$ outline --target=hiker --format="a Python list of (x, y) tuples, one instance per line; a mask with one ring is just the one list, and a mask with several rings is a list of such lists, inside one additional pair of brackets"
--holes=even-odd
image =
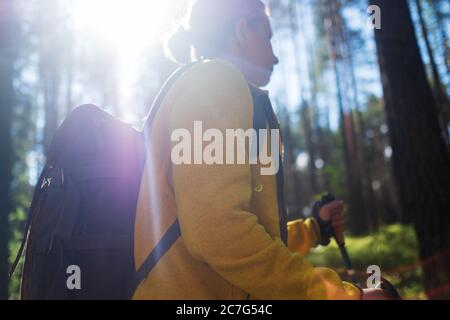
[[(242, 164), (172, 163), (172, 150), (180, 141), (174, 141), (172, 135), (175, 130), (184, 129), (195, 139), (194, 122), (201, 121), (203, 130), (212, 129), (226, 135), (226, 129), (277, 129), (278, 124), (274, 115), (267, 92), (259, 88), (269, 83), (273, 67), (279, 62), (271, 47), (272, 33), (267, 9), (261, 0), (197, 0), (192, 3), (187, 19), (187, 26), (178, 29), (167, 42), (167, 51), (174, 60), (183, 65), (196, 61), (175, 82), (164, 97), (150, 129), (146, 133), (146, 160), (140, 188), (136, 215), (134, 252), (137, 269), (163, 237), (177, 223), (181, 234), (136, 289), (132, 299), (381, 299), (385, 296), (381, 289), (361, 289), (352, 284), (342, 281), (336, 272), (330, 269), (313, 267), (306, 257), (311, 248), (327, 243), (331, 236), (328, 226), (332, 225), (338, 234), (342, 234), (344, 227), (342, 201), (334, 201), (321, 208), (318, 217), (287, 222), (282, 189), (282, 167), (276, 174), (266, 175), (261, 173), (262, 164)], [(194, 158), (197, 151), (191, 148), (188, 158)], [(235, 152), (249, 152), (247, 144), (243, 150), (236, 148)], [(224, 154), (231, 151), (223, 147)]]

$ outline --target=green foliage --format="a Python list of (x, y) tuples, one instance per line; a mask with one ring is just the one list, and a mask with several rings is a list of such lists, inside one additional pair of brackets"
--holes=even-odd
[[(378, 265), (382, 272), (382, 276), (392, 282), (404, 299), (425, 299), (424, 289), (422, 283), (422, 274), (421, 269), (417, 261), (419, 261), (416, 236), (413, 227), (397, 224), (384, 227), (377, 233), (362, 237), (346, 237), (346, 246), (355, 268), (362, 280), (366, 274), (367, 267), (371, 265)], [(334, 242), (327, 247), (319, 247), (311, 251), (308, 257), (311, 262), (316, 266), (323, 266), (332, 268), (343, 274), (343, 278), (345, 279), (343, 263), (338, 248)], [(365, 281), (361, 281), (364, 287)]]
[[(9, 263), (11, 266), (14, 261), (20, 246), (23, 235), (21, 228), (17, 227), (25, 221), (26, 214), (25, 210), (19, 207), (16, 211), (10, 214), (10, 225), (14, 226), (11, 230), (9, 245), (9, 253), (10, 251)], [(12, 277), (9, 285), (10, 299), (19, 299), (20, 295), (20, 276), (22, 272), (23, 264), (23, 259), (22, 259), (16, 269), (14, 276)]]

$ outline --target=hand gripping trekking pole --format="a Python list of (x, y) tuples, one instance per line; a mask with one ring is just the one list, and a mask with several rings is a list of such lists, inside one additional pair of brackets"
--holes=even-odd
[[(335, 240), (338, 245), (346, 270), (348, 276), (353, 283), (361, 288), (361, 285), (358, 280), (355, 269), (354, 269), (347, 250), (345, 244), (345, 239), (343, 234), (337, 234), (333, 228), (333, 236)], [(377, 287), (385, 291), (389, 295), (390, 299), (395, 300), (401, 300), (401, 296), (400, 296), (395, 288), (390, 282), (383, 278)], [(326, 194), (321, 198), (320, 205), (321, 206), (325, 205), (335, 200), (334, 196), (330, 194)]]
[[(337, 234), (333, 227), (333, 236), (339, 248), (341, 256), (343, 260), (346, 270), (347, 275), (354, 284), (360, 286), (356, 273), (355, 269), (354, 269), (347, 250), (345, 244), (345, 239), (343, 234)], [(320, 201), (320, 205), (321, 207), (335, 200), (335, 197), (331, 194), (327, 194), (323, 195)]]

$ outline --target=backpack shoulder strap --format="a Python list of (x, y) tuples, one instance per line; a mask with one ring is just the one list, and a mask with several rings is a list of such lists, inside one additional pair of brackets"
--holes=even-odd
[[(266, 123), (268, 124), (270, 129), (280, 129), (280, 127), (269, 98), (267, 94), (256, 88), (252, 85), (249, 86), (252, 94), (254, 114), (253, 118), (254, 128), (257, 130), (262, 129), (266, 129)], [(277, 186), (277, 197), (279, 212), (280, 235), (283, 242), (287, 245), (287, 212), (285, 204), (284, 185), (284, 177), (282, 156), (280, 153), (279, 165), (279, 169), (276, 176)], [(280, 138), (282, 141), (282, 135), (280, 130)], [(257, 135), (257, 140), (259, 139), (259, 135)], [(259, 149), (259, 140), (257, 146)]]
[(162, 238), (146, 259), (135, 273), (130, 286), (130, 297), (132, 296), (140, 283), (146, 278), (150, 271), (154, 268), (157, 263), (177, 240), (181, 234), (179, 223), (177, 218), (174, 223), (171, 225)]
[[(169, 228), (164, 235), (144, 261), (134, 275), (131, 282), (129, 292), (131, 297), (134, 293), (137, 287), (147, 276), (156, 264), (175, 242), (181, 234), (178, 219), (173, 223)], [(150, 129), (163, 100), (172, 86), (180, 77), (182, 75), (196, 63), (194, 62), (181, 67), (174, 72), (166, 81), (159, 92), (151, 107), (145, 123), (143, 131), (145, 136), (148, 134), (148, 130)]]
[(198, 62), (194, 62), (181, 67), (180, 67), (170, 75), (168, 79), (167, 79), (158, 93), (150, 109), (145, 121), (144, 130), (144, 134), (150, 128), (163, 101), (168, 92), (174, 84), (181, 76), (183, 74), (194, 65)]

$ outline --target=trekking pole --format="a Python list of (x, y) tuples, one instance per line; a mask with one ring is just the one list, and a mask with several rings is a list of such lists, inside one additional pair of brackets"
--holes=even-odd
[[(356, 273), (355, 269), (354, 269), (345, 244), (345, 239), (343, 234), (337, 235), (333, 227), (333, 237), (337, 244), (346, 269), (346, 273), (352, 282), (357, 285), (360, 286)], [(321, 206), (322, 206), (335, 200), (335, 197), (329, 193), (322, 196), (321, 201)]]
[(337, 236), (333, 230), (333, 236), (335, 240), (338, 245), (344, 264), (346, 268), (346, 272), (352, 282), (357, 285), (360, 286), (360, 284), (358, 278), (357, 278), (355, 269), (354, 269), (347, 250), (345, 245), (345, 241), (342, 235), (342, 238)]
[[(361, 288), (361, 285), (358, 280), (355, 269), (353, 267), (352, 263), (345, 245), (345, 239), (343, 234), (338, 235), (332, 227), (332, 233), (335, 240), (339, 248), (341, 256), (343, 260), (346, 270), (347, 275), (350, 279), (350, 281)], [(395, 300), (403, 300), (399, 294), (394, 286), (388, 281), (383, 277), (377, 287), (378, 288), (383, 290), (389, 294), (390, 299)], [(335, 198), (332, 194), (326, 193), (328, 194), (323, 195), (319, 203), (319, 208), (335, 200)]]

